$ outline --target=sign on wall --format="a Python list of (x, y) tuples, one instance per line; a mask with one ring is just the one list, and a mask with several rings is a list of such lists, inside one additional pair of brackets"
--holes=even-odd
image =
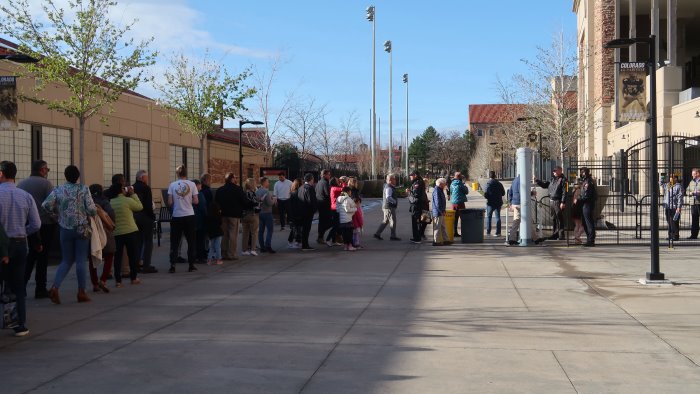
[(18, 106), (16, 92), (16, 76), (0, 76), (0, 130), (15, 130), (19, 129), (17, 116)]
[(619, 105), (618, 120), (623, 122), (644, 121), (647, 119), (646, 97), (646, 64), (643, 62), (624, 62), (619, 65), (618, 89)]

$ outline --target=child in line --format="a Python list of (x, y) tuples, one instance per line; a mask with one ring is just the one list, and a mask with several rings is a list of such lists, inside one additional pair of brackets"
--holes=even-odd
[(342, 235), (346, 251), (353, 251), (357, 250), (353, 246), (353, 217), (357, 210), (357, 208), (353, 200), (349, 195), (351, 191), (350, 187), (346, 187), (342, 188), (342, 191), (336, 202), (336, 207), (338, 216), (339, 228)]

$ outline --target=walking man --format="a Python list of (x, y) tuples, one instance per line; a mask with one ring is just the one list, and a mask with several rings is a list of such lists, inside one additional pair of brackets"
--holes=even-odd
[(691, 234), (687, 239), (697, 239), (700, 231), (700, 169), (696, 168), (692, 168), (692, 179), (689, 184), (687, 190), (692, 199), (691, 212)]
[(136, 179), (133, 188), (143, 206), (142, 210), (134, 213), (134, 218), (139, 231), (140, 243), (140, 255), (143, 263), (140, 269), (141, 273), (157, 273), (158, 271), (152, 264), (153, 240), (153, 227), (155, 219), (155, 214), (153, 208), (152, 190), (149, 185), (149, 176), (147, 170), (139, 170), (136, 174)]
[(552, 240), (562, 240), (566, 239), (565, 232), (565, 225), (563, 211), (565, 207), (566, 191), (566, 185), (567, 181), (563, 174), (561, 166), (557, 166), (552, 170), (553, 175), (550, 181), (542, 181), (533, 177), (533, 180), (539, 187), (548, 189), (550, 201), (550, 213), (552, 218), (553, 226), (552, 234), (549, 239)]
[(170, 247), (170, 265), (169, 273), (174, 273), (178, 255), (179, 247), (183, 233), (185, 236), (188, 249), (187, 253), (189, 266), (189, 272), (198, 271), (195, 265), (196, 259), (196, 223), (193, 205), (197, 205), (199, 201), (197, 188), (194, 182), (187, 180), (187, 170), (185, 165), (177, 166), (176, 173), (179, 179), (170, 184), (168, 190), (168, 205), (172, 207), (173, 211), (171, 224)]
[(329, 183), (331, 175), (330, 170), (323, 170), (321, 173), (321, 178), (315, 186), (318, 215), (318, 231), (317, 244), (325, 244), (324, 237), (325, 232), (332, 227), (332, 218), (330, 194), (330, 183)]
[(446, 206), (445, 187), (447, 182), (445, 178), (439, 178), (436, 182), (436, 184), (432, 194), (432, 204), (433, 226), (433, 236), (434, 234), (433, 246), (437, 246), (448, 245), (452, 243), (448, 238), (445, 220)]
[[(13, 162), (3, 160), (0, 164), (0, 224), (4, 229), (9, 240), (7, 259), (3, 259), (2, 264), (3, 277), (11, 291), (15, 294), (19, 323), (14, 329), (14, 336), (26, 336), (29, 332), (26, 326), (26, 291), (25, 280), (28, 249), (28, 237), (40, 231), (41, 227), (41, 222), (36, 204), (32, 196), (27, 192), (16, 187), (15, 182), (17, 168)], [(39, 242), (35, 247), (40, 251), (42, 247)]]
[(396, 210), (398, 203), (395, 190), (396, 182), (396, 177), (393, 173), (386, 176), (386, 183), (383, 190), (383, 203), (382, 207), (383, 215), (383, 220), (373, 237), (379, 240), (383, 240), (381, 234), (388, 224), (390, 226), (391, 232), (390, 240), (395, 241), (400, 241), (401, 239), (396, 236)]
[(247, 204), (247, 200), (244, 191), (239, 185), (235, 183), (237, 177), (232, 173), (227, 173), (225, 179), (225, 184), (216, 191), (215, 199), (221, 211), (223, 234), (221, 248), (222, 258), (225, 260), (237, 260), (238, 238), (240, 220), (243, 216), (243, 209)]
[(594, 216), (595, 212), (595, 206), (597, 198), (597, 191), (595, 181), (591, 178), (590, 169), (586, 167), (581, 167), (580, 171), (581, 185), (581, 194), (577, 201), (582, 202), (582, 208), (584, 229), (587, 237), (587, 242), (582, 246), (591, 247), (595, 246), (596, 233)]
[(38, 251), (34, 248), (30, 248), (26, 264), (25, 285), (29, 282), (33, 270), (36, 269), (35, 276), (35, 299), (48, 298), (47, 281), (48, 256), (57, 230), (57, 223), (54, 217), (40, 207), (43, 202), (53, 189), (53, 185), (47, 178), (48, 174), (50, 170), (46, 162), (42, 160), (38, 160), (32, 163), (31, 176), (21, 181), (17, 184), (17, 188), (24, 190), (32, 196), (34, 200), (41, 219), (41, 227), (40, 234), (42, 242), (42, 250)]
[(287, 222), (287, 215), (289, 198), (290, 198), (292, 182), (286, 178), (284, 173), (280, 173), (278, 181), (274, 185), (273, 195), (277, 200), (276, 204), (277, 204), (281, 230), (285, 230), (285, 225)]
[(304, 177), (304, 185), (297, 190), (297, 195), (301, 212), (297, 213), (302, 217), (302, 233), (301, 237), (302, 243), (302, 251), (308, 251), (315, 250), (309, 244), (309, 237), (313, 219), (316, 210), (318, 206), (316, 199), (316, 192), (314, 188), (314, 178), (312, 174), (308, 173)]
[(495, 236), (501, 236), (501, 217), (500, 213), (503, 202), (503, 196), (506, 194), (502, 183), (497, 180), (494, 171), (489, 171), (489, 178), (484, 194), (487, 201), (486, 205), (487, 225), (486, 234), (490, 236), (492, 227), (492, 217), (495, 212), (496, 227)]
[(450, 195), (451, 209), (455, 211), (454, 228), (453, 234), (456, 236), (460, 235), (458, 230), (459, 210), (465, 209), (465, 204), (467, 201), (467, 195), (469, 191), (466, 185), (460, 172), (455, 172), (454, 177), (450, 185)]

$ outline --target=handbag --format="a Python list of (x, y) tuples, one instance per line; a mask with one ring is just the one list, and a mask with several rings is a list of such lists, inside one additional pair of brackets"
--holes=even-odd
[(432, 222), (432, 217), (430, 211), (426, 210), (423, 210), (420, 219), (420, 221), (427, 224)]
[(19, 317), (16, 304), (15, 295), (11, 293), (5, 289), (5, 281), (2, 281), (2, 287), (0, 287), (0, 307), (2, 314), (2, 324), (1, 328), (4, 329), (14, 328), (19, 326)]

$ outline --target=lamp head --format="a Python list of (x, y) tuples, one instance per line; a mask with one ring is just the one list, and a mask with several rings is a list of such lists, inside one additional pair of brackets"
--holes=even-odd
[(403, 81), (404, 83), (408, 83), (408, 74), (406, 73), (404, 74), (403, 75)]
[(375, 8), (374, 6), (370, 6), (366, 8), (366, 19), (371, 22), (375, 21), (374, 20), (375, 14)]
[(605, 48), (613, 49), (622, 48), (627, 48), (632, 45), (639, 41), (633, 38), (619, 38), (609, 41), (602, 46)]
[(384, 49), (387, 53), (391, 53), (392, 49), (392, 42), (389, 40), (388, 40), (384, 42)]

